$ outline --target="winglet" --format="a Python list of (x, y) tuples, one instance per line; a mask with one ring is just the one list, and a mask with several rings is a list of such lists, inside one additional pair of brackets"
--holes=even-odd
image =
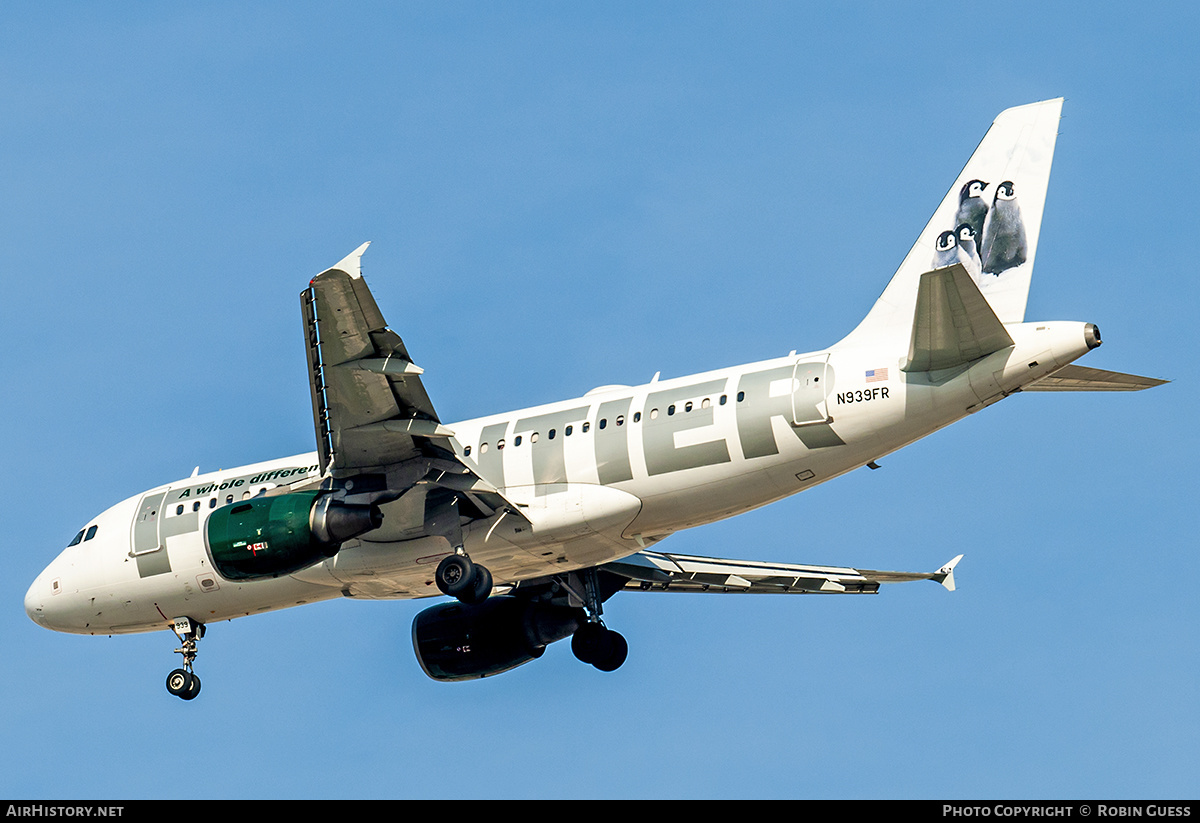
[(331, 268), (340, 270), (345, 272), (355, 279), (361, 279), (361, 258), (372, 241), (367, 241), (361, 245)]
[(940, 583), (945, 588), (950, 591), (955, 591), (955, 584), (953, 574), (954, 568), (962, 558), (964, 556), (960, 554), (951, 560), (943, 566), (933, 575), (932, 579)]

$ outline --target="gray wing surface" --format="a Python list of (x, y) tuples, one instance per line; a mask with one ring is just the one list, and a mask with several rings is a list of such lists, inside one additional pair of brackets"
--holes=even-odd
[(957, 556), (935, 572), (923, 573), (865, 570), (840, 567), (758, 562), (663, 553), (646, 550), (600, 568), (626, 578), (625, 590), (652, 591), (769, 593), (786, 594), (821, 593), (875, 593), (880, 584), (924, 580), (932, 580), (954, 591), (953, 570), (963, 555)]
[(321, 468), (342, 475), (378, 471), (416, 456), (421, 452), (415, 438), (447, 440), (453, 433), (442, 426), (420, 378), (422, 370), (413, 363), (403, 342), (387, 325), (358, 268), (366, 243), (339, 264), (315, 277), (301, 296), (305, 325), (310, 384)]
[(321, 472), (337, 479), (382, 475), (386, 492), (397, 497), (418, 484), (446, 488), (467, 497), (481, 516), (489, 516), (501, 509), (524, 515), (456, 454), (452, 431), (441, 423), (421, 379), (422, 369), (415, 365), (401, 337), (389, 328), (361, 274), (360, 259), (368, 244), (364, 244), (339, 263), (315, 277), (301, 296), (314, 421)]
[(1025, 387), (1022, 391), (1137, 391), (1165, 384), (1170, 381), (1147, 377), (1097, 369), (1070, 364)]

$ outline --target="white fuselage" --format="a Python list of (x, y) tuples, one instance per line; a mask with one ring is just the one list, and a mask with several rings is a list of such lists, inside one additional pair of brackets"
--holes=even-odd
[[(906, 375), (904, 353), (891, 346), (845, 346), (632, 387), (604, 387), (572, 400), (451, 424), (458, 453), (521, 510), (528, 522), (512, 516), (475, 521), (466, 529), (465, 547), (472, 559), (490, 569), (498, 587), (598, 565), (626, 556), (676, 531), (729, 517), (796, 493), (861, 466), (937, 430), (1066, 365), (1088, 350), (1082, 323), (1025, 323), (1006, 326), (1015, 345), (956, 370)], [(80, 540), (67, 548), (36, 578), (24, 600), (29, 616), (45, 628), (90, 635), (160, 630), (178, 615), (205, 623), (337, 597), (410, 598), (438, 595), (432, 572), (451, 548), (445, 538), (422, 535), (422, 518), (407, 495), (383, 506), (384, 526), (344, 545), (338, 555), (291, 575), (252, 581), (227, 581), (214, 569), (205, 536), (208, 515), (219, 507), (318, 476), (317, 456), (308, 454), (183, 479), (120, 502), (88, 523)]]

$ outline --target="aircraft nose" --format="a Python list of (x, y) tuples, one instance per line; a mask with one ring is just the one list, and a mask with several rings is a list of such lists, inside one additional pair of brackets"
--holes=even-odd
[(44, 628), (60, 631), (69, 629), (65, 624), (66, 611), (69, 606), (61, 590), (60, 569), (53, 563), (38, 575), (25, 594), (24, 603), (25, 611), (31, 620)]
[(25, 611), (31, 620), (43, 627), (47, 627), (46, 618), (42, 595), (44, 572), (31, 585), (25, 595), (24, 602)]

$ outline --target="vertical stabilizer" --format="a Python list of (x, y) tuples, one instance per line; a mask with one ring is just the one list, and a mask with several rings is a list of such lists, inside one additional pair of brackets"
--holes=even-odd
[(996, 119), (881, 296), (861, 324), (841, 343), (848, 345), (895, 344), (898, 350), (906, 349), (910, 343), (921, 276), (927, 272), (960, 263), (966, 269), (1002, 324), (1023, 322), (1062, 105), (1060, 98), (1004, 110)]

